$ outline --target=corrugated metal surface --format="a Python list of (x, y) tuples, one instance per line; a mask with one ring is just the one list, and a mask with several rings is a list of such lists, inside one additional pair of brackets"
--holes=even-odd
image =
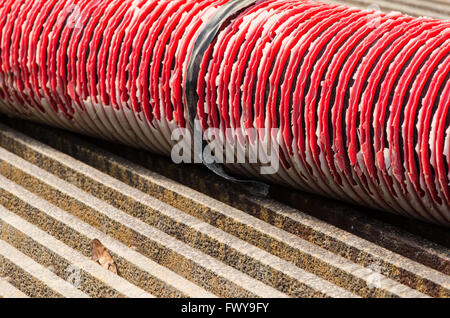
[[(269, 198), (256, 197), (197, 166), (176, 166), (166, 159), (144, 152), (1, 116), (0, 125), (0, 278), (0, 297), (42, 296), (91, 297), (338, 297), (450, 297), (450, 235), (447, 229), (359, 208), (281, 188), (273, 188)], [(416, 0), (352, 1), (344, 2), (362, 7), (378, 3), (384, 10), (395, 10), (414, 15), (425, 15), (446, 19), (450, 16), (450, 5), (447, 0), (421, 1)], [(90, 260), (92, 239), (99, 239), (111, 253), (119, 272), (117, 276)]]

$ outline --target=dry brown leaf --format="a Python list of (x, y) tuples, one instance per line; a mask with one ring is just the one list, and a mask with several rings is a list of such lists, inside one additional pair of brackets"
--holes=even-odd
[(109, 252), (98, 239), (94, 239), (92, 242), (92, 260), (96, 262), (101, 265), (101, 266), (114, 273), (114, 274), (118, 274), (117, 272), (117, 268)]

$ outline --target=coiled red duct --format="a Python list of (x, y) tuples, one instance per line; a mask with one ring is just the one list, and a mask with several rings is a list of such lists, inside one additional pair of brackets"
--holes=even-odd
[[(195, 110), (204, 130), (211, 127), (232, 128), (236, 137), (226, 139), (227, 146), (242, 146), (244, 140), (280, 143), (281, 168), (277, 174), (264, 176), (267, 180), (284, 183), (299, 189), (450, 226), (449, 162), (450, 136), (450, 22), (404, 16), (399, 13), (383, 13), (299, 0), (279, 0), (257, 1), (220, 21), (220, 30), (202, 56), (192, 56), (199, 36), (205, 27), (229, 1), (225, 0), (96, 0), (0, 0), (0, 112), (152, 150), (168, 156), (177, 141), (171, 140), (171, 132), (178, 127), (189, 127), (188, 104), (186, 97), (186, 80), (189, 62), (193, 57), (199, 61), (195, 95), (199, 98)], [(255, 165), (228, 165), (233, 171), (261, 178)], [(266, 128), (267, 134), (243, 137), (250, 128)], [(280, 128), (279, 132), (272, 136), (268, 128)]]

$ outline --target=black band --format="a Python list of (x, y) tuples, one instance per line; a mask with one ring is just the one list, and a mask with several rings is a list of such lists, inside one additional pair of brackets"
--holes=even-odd
[[(191, 131), (194, 135), (198, 134), (202, 135), (201, 127), (195, 126), (195, 120), (197, 117), (197, 106), (199, 97), (196, 91), (198, 82), (198, 76), (203, 58), (207, 50), (216, 38), (223, 25), (233, 16), (255, 4), (258, 0), (231, 0), (219, 8), (215, 14), (204, 26), (195, 42), (192, 53), (189, 59), (187, 69), (185, 91), (188, 120)], [(269, 191), (269, 185), (264, 183), (252, 180), (240, 179), (231, 176), (227, 174), (223, 166), (217, 163), (210, 164), (205, 162), (203, 155), (203, 150), (208, 147), (208, 143), (203, 138), (202, 149), (194, 149), (194, 153), (200, 153), (202, 162), (206, 167), (218, 175), (233, 182), (246, 184), (251, 192), (258, 194), (267, 195)]]

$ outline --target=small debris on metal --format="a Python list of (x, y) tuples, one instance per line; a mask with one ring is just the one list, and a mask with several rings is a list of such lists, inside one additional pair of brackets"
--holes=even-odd
[(92, 260), (96, 262), (102, 266), (103, 267), (117, 275), (118, 274), (116, 265), (115, 265), (114, 261), (109, 252), (104, 246), (98, 239), (94, 239), (92, 242), (92, 257), (91, 255)]

